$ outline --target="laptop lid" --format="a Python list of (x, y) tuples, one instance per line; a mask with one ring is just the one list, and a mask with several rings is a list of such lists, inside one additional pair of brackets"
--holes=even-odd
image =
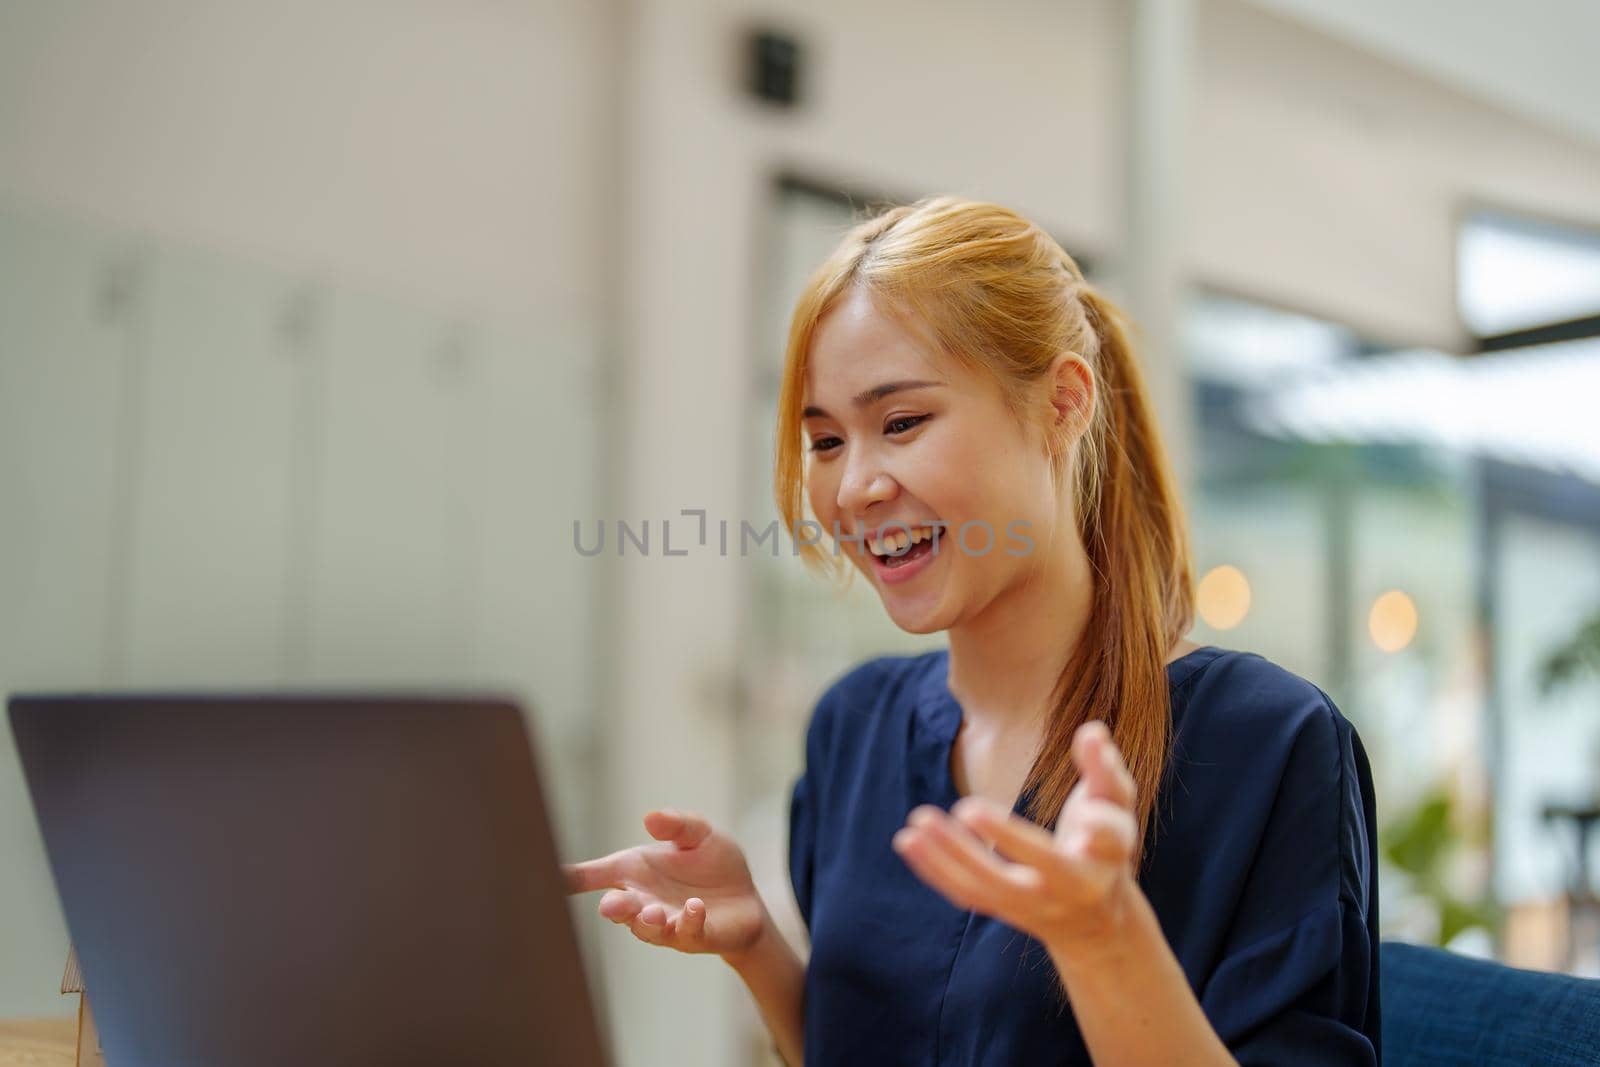
[(63, 908), (111, 1067), (464, 1064), (601, 1065), (606, 1059), (581, 961), (530, 737), (519, 709), (507, 700), (466, 695), (19, 695), (10, 700), (10, 719)]

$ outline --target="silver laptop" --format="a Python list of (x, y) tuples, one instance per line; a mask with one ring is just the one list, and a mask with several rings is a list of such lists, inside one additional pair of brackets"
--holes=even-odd
[(95, 695), (17, 695), (9, 701), (11, 724), (109, 1067), (282, 1067), (286, 1065), (601, 1065), (607, 1057), (584, 974), (530, 738), (516, 704), (497, 698), (429, 695)]

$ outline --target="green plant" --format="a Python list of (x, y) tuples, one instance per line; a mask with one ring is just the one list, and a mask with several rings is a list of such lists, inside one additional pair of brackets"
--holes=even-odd
[(1380, 846), (1388, 862), (1409, 876), (1416, 890), (1432, 901), (1441, 916), (1437, 942), (1443, 946), (1463, 930), (1475, 926), (1492, 928), (1494, 913), (1489, 903), (1465, 900), (1455, 894), (1446, 884), (1448, 865), (1452, 852), (1466, 840), (1456, 831), (1451, 794), (1443, 786), (1434, 786), (1414, 806), (1391, 820), (1380, 833)]
[(1546, 655), (1539, 668), (1539, 687), (1545, 695), (1585, 678), (1600, 679), (1600, 610), (1581, 624), (1571, 636)]

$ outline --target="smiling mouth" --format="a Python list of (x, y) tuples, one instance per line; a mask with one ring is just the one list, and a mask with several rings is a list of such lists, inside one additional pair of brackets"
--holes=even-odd
[(881, 566), (891, 569), (903, 566), (934, 552), (934, 530), (926, 525), (908, 530), (893, 529), (883, 536), (868, 543), (867, 548), (876, 562)]
[(880, 566), (891, 569), (905, 566), (910, 563), (932, 554), (934, 550), (931, 540), (916, 542), (898, 555), (873, 553), (874, 558)]

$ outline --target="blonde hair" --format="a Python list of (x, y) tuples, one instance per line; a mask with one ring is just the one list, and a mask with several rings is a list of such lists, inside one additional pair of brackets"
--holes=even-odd
[[(774, 487), (778, 508), (789, 531), (799, 529), (804, 507), (803, 397), (807, 363), (817, 324), (853, 286), (863, 289), (881, 311), (893, 315), (962, 365), (982, 371), (998, 384), (1010, 410), (1029, 426), (1041, 425), (1058, 480), (1072, 455), (1042, 418), (1051, 388), (1047, 372), (1058, 355), (1070, 351), (1082, 357), (1095, 377), (1094, 408), (1072, 467), (1076, 522), (1096, 580), (1090, 618), (1055, 686), (1043, 741), (1023, 788), (1034, 790), (1027, 811), (1035, 821), (1047, 824), (1059, 811), (1078, 776), (1068, 754), (1077, 727), (1092, 719), (1105, 720), (1136, 782), (1141, 853), (1168, 758), (1171, 731), (1166, 655), (1192, 626), (1194, 593), (1186, 529), (1175, 485), (1121, 312), (1087, 283), (1075, 261), (1044, 230), (1002, 206), (941, 196), (884, 211), (852, 228), (807, 283), (793, 313), (778, 406)], [(817, 544), (796, 543), (810, 566), (827, 567), (830, 562)]]

